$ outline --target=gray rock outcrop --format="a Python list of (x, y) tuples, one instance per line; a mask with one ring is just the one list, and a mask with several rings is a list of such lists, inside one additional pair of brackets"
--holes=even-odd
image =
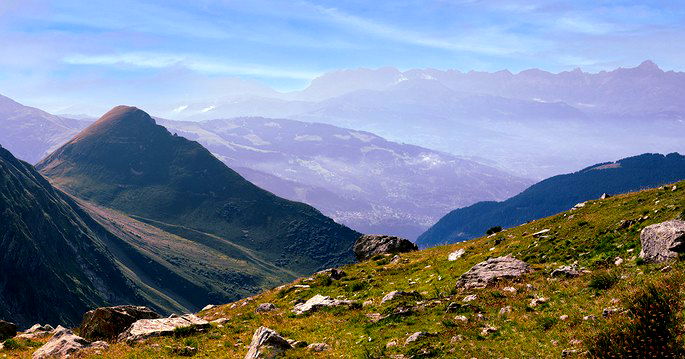
[(651, 225), (644, 228), (641, 233), (640, 237), (642, 248), (639, 256), (649, 263), (660, 263), (677, 258), (679, 253), (685, 252), (685, 221), (679, 220), (673, 220)]
[(358, 261), (362, 261), (370, 258), (376, 255), (383, 254), (392, 254), (409, 252), (418, 250), (417, 245), (406, 239), (394, 236), (380, 235), (363, 235), (354, 243), (353, 250)]
[(161, 316), (146, 306), (121, 305), (123, 306), (103, 307), (92, 310), (85, 313), (79, 332), (83, 337), (89, 340), (108, 340), (117, 338), (123, 332), (129, 328), (135, 322), (142, 319), (157, 319)]
[(330, 297), (317, 294), (308, 300), (304, 303), (298, 304), (294, 306), (293, 312), (298, 315), (300, 315), (319, 310), (323, 308), (332, 307), (337, 307), (344, 306), (352, 308), (360, 307), (360, 304), (356, 301), (350, 300), (346, 300), (334, 299)]
[(176, 329), (181, 328), (204, 329), (210, 326), (209, 322), (194, 315), (190, 314), (180, 316), (173, 316), (168, 318), (150, 319), (143, 319), (135, 322), (125, 331), (119, 335), (118, 340), (130, 343), (140, 341), (151, 337), (172, 335)]
[(258, 328), (253, 335), (249, 349), (244, 359), (272, 359), (281, 356), (286, 350), (293, 349), (290, 343), (273, 330), (263, 326)]
[(527, 263), (509, 256), (492, 258), (477, 264), (459, 278), (456, 285), (459, 288), (484, 288), (493, 284), (502, 279), (511, 279), (519, 277), (531, 271), (530, 267)]
[(35, 359), (60, 358), (66, 358), (80, 351), (91, 348), (96, 349), (106, 349), (108, 346), (107, 342), (99, 341), (92, 343), (85, 339), (74, 334), (71, 330), (59, 327), (55, 332), (51, 339), (33, 353), (32, 358)]

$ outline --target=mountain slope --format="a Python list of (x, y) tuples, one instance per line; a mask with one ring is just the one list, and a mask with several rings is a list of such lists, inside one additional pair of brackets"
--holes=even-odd
[(451, 209), (466, 206), (482, 200), (502, 200), (522, 191), (530, 182), (489, 166), (448, 154), (415, 146), (392, 142), (370, 133), (321, 124), (279, 119), (257, 118), (239, 118), (198, 122), (158, 121), (172, 132), (199, 142), (225, 163), (255, 184), (279, 196), (310, 204), (337, 221), (365, 233), (385, 233), (414, 239)]
[(65, 325), (77, 323), (84, 311), (103, 304), (124, 303), (148, 303), (122, 273), (116, 261), (108, 251), (104, 242), (111, 239), (64, 194), (56, 190), (28, 164), (14, 158), (10, 152), (0, 147), (0, 318), (11, 320), (23, 326), (28, 326), (38, 321)]
[(88, 121), (72, 119), (52, 115), (40, 110), (22, 105), (6, 97), (0, 95), (0, 134), (0, 144), (10, 151), (18, 158), (33, 164), (37, 162), (53, 150), (67, 141), (87, 125)]
[(261, 259), (296, 273), (308, 273), (318, 269), (352, 261), (351, 247), (359, 234), (333, 221), (307, 205), (284, 200), (251, 184), (212, 155), (198, 143), (171, 134), (140, 109), (119, 105), (38, 164), (37, 168), (61, 188), (83, 199), (130, 214), (136, 219), (174, 233), (197, 232), (213, 237), (225, 246), (240, 246), (256, 252)]
[(417, 244), (423, 248), (443, 244), (467, 240), (483, 235), (487, 229), (494, 226), (511, 227), (532, 220), (548, 216), (568, 209), (580, 202), (597, 198), (604, 193), (615, 194), (643, 189), (681, 180), (685, 178), (685, 157), (675, 153), (665, 155), (645, 154), (620, 160), (615, 162), (599, 164), (574, 173), (552, 177), (536, 184), (519, 194), (503, 202), (481, 202), (468, 207), (454, 210), (419, 237)]
[[(677, 327), (683, 327), (679, 309), (668, 315), (659, 310), (659, 301), (645, 300), (644, 292), (656, 294), (656, 299), (673, 298), (677, 309), (685, 297), (682, 285), (685, 263), (681, 260), (658, 264), (647, 264), (639, 259), (641, 230), (647, 226), (684, 216), (685, 182), (679, 182), (674, 190), (669, 186), (587, 202), (585, 207), (528, 223), (491, 237), (403, 254), (394, 259), (383, 256), (341, 268), (347, 275), (334, 281), (323, 276), (305, 278), (244, 300), (203, 311), (199, 315), (210, 320), (226, 318), (208, 330), (181, 337), (153, 338), (133, 346), (118, 342), (102, 353), (105, 358), (155, 358), (172, 356), (188, 346), (197, 347), (197, 355), (215, 358), (244, 358), (254, 332), (261, 326), (269, 327), (289, 339), (311, 343), (325, 343), (328, 347), (323, 353), (300, 347), (287, 350), (284, 357), (295, 358), (341, 357), (346, 358), (533, 358), (586, 357), (585, 352), (596, 347), (597, 337), (627, 325), (635, 325), (634, 311), (625, 310), (640, 304), (659, 321), (676, 318)], [(530, 264), (532, 271), (519, 278), (503, 280), (483, 289), (455, 288), (460, 276), (481, 261), (502, 256), (512, 256)], [(304, 315), (293, 315), (294, 303), (311, 298), (318, 294), (365, 303), (355, 308), (326, 308)], [(640, 343), (663, 334), (658, 325), (645, 327), (634, 337), (620, 338)], [(558, 267), (577, 264), (577, 277), (551, 276)], [(7, 352), (8, 356), (27, 357), (34, 348), (25, 347)], [(261, 303), (272, 303), (275, 308), (270, 312), (255, 311)], [(405, 291), (408, 295), (396, 295), (394, 300), (382, 300), (392, 291)], [(448, 260), (449, 254), (462, 250), (463, 256), (455, 260)], [(682, 348), (683, 332), (678, 330), (675, 336)], [(544, 236), (532, 235), (542, 229), (550, 229)]]

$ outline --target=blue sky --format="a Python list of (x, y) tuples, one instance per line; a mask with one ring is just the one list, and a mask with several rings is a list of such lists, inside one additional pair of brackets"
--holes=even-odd
[(213, 98), (264, 85), (283, 91), (302, 89), (313, 78), (327, 71), (344, 68), (395, 66), (400, 69), (419, 68), (495, 70), (508, 69), (515, 72), (532, 66), (555, 72), (580, 67), (588, 71), (634, 66), (649, 58), (666, 70), (685, 70), (685, 1), (663, 1), (445, 0), (339, 1), (199, 0), (191, 1), (11, 0), (0, 2), (0, 93), (53, 112), (87, 113), (96, 114), (118, 103), (159, 106), (163, 103)]

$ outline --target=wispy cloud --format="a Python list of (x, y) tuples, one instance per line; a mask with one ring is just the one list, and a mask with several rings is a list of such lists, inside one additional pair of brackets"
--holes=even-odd
[(203, 113), (206, 113), (215, 109), (217, 107), (213, 105), (212, 105), (210, 106), (209, 106), (205, 108), (204, 108), (199, 112)]
[(261, 65), (243, 64), (230, 64), (221, 60), (204, 58), (190, 55), (183, 55), (156, 53), (125, 53), (121, 54), (106, 54), (102, 55), (74, 54), (64, 57), (63, 61), (68, 64), (75, 65), (128, 66), (158, 69), (172, 67), (180, 67), (204, 74), (235, 75), (310, 80), (320, 75), (320, 72), (284, 69)]
[(172, 113), (177, 113), (177, 114), (182, 112), (186, 110), (189, 106), (187, 105), (182, 105), (172, 110)]
[(540, 46), (540, 41), (531, 39), (524, 39), (494, 26), (489, 26), (459, 33), (454, 33), (449, 36), (436, 36), (406, 29), (343, 12), (337, 9), (318, 6), (312, 6), (331, 21), (346, 26), (351, 30), (363, 32), (397, 42), (425, 47), (457, 52), (467, 52), (491, 55), (506, 55), (526, 51), (535, 44)]

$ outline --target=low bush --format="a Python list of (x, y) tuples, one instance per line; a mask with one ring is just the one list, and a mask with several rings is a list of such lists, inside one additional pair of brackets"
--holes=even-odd
[(633, 297), (628, 308), (627, 317), (619, 317), (597, 333), (587, 341), (590, 357), (597, 358), (685, 358), (681, 336), (683, 332), (683, 324), (680, 315), (682, 304), (678, 281), (672, 280), (663, 280), (658, 282), (648, 284)]
[(588, 286), (591, 288), (599, 290), (605, 290), (609, 289), (615, 285), (620, 279), (617, 273), (610, 272), (606, 272), (602, 271), (598, 272), (592, 274)]

